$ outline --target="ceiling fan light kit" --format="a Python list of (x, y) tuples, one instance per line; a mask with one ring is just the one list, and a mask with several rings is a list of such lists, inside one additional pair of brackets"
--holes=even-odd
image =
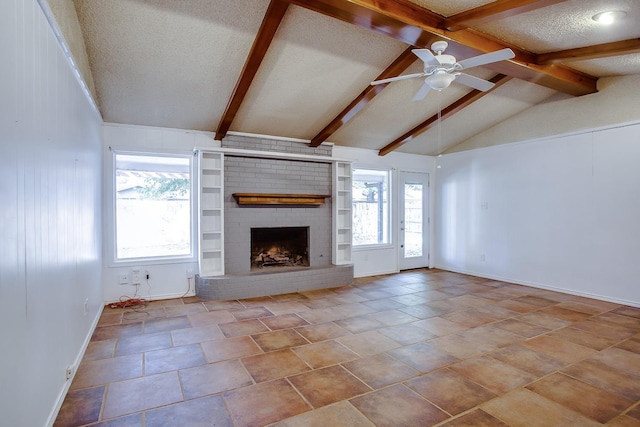
[(440, 91), (448, 87), (455, 78), (455, 75), (442, 71), (438, 71), (434, 74), (433, 74), (425, 79), (425, 83), (429, 85), (431, 89)]
[(411, 51), (425, 64), (421, 73), (399, 76), (371, 82), (372, 85), (389, 83), (395, 81), (418, 77), (424, 77), (424, 83), (414, 97), (414, 101), (423, 99), (430, 90), (440, 91), (449, 87), (452, 82), (457, 79), (459, 83), (481, 91), (488, 91), (495, 85), (491, 82), (460, 72), (462, 70), (512, 58), (515, 56), (512, 50), (508, 48), (466, 59), (458, 62), (455, 57), (444, 53), (449, 44), (445, 41), (436, 41), (431, 45), (431, 49), (415, 49)]

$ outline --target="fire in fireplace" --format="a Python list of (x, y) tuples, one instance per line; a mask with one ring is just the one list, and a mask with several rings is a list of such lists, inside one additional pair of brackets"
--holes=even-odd
[(251, 228), (251, 269), (260, 269), (266, 267), (300, 267), (309, 266), (309, 227), (275, 227), (271, 228)]

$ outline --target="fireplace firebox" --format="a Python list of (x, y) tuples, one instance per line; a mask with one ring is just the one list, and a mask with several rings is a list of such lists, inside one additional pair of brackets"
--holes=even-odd
[(309, 267), (309, 227), (273, 227), (271, 228), (251, 228), (251, 270), (266, 268), (287, 267)]

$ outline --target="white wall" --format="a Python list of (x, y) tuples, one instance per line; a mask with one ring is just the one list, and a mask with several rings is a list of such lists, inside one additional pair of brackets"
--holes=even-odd
[[(391, 153), (384, 156), (379, 156), (378, 151), (355, 148), (341, 147), (336, 145), (333, 149), (334, 157), (353, 161), (354, 167), (392, 170), (391, 197), (392, 210), (391, 215), (391, 244), (387, 246), (373, 249), (357, 248), (353, 250), (352, 256), (354, 267), (354, 277), (361, 277), (399, 272), (398, 221), (398, 172), (414, 172), (427, 173), (431, 178), (435, 169), (435, 161), (433, 157), (400, 153)], [(433, 217), (433, 192), (429, 191), (430, 200), (428, 204), (430, 212), (428, 216)], [(430, 239), (430, 252), (433, 253), (433, 239)], [(433, 226), (429, 232), (431, 236)]]
[(598, 93), (577, 97), (559, 94), (512, 117), (485, 131), (474, 136), (447, 151), (454, 152), (515, 142), (550, 137), (575, 132), (586, 131), (640, 120), (640, 111), (638, 107), (640, 84), (640, 74), (600, 78), (597, 83)]
[[(103, 128), (103, 166), (104, 172), (103, 209), (105, 213), (104, 230), (104, 264), (102, 275), (104, 286), (104, 300), (110, 302), (119, 300), (123, 296), (133, 297), (136, 291), (136, 285), (120, 285), (118, 278), (121, 272), (130, 273), (133, 266), (149, 271), (150, 281), (143, 280), (138, 290), (138, 296), (153, 299), (175, 298), (187, 293), (189, 285), (186, 273), (189, 269), (197, 273), (197, 255), (192, 259), (179, 262), (114, 263), (113, 254), (114, 224), (112, 214), (113, 179), (112, 172), (112, 150), (120, 150), (138, 152), (192, 154), (194, 147), (220, 147), (219, 141), (214, 141), (212, 133), (174, 129), (104, 123)], [(191, 288), (187, 295), (194, 295), (194, 280), (191, 278)]]
[(100, 174), (100, 118), (85, 95), (38, 3), (34, 0), (0, 2), (0, 180), (0, 211), (2, 222), (0, 229), (0, 334), (2, 345), (0, 372), (0, 424), (8, 426), (40, 426), (51, 424), (70, 382), (66, 380), (66, 367), (77, 364), (102, 308)]
[(441, 158), (442, 167), (437, 171), (436, 202), (436, 267), (561, 291), (640, 306), (640, 288), (636, 285), (640, 272), (640, 190), (640, 124), (636, 124), (528, 142), (492, 147), (446, 155)]

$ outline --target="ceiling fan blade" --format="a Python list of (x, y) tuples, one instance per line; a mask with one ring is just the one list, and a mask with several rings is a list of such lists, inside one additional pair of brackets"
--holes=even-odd
[(489, 53), (484, 54), (470, 58), (459, 61), (458, 64), (464, 69), (466, 69), (478, 66), (500, 61), (513, 58), (515, 55), (511, 49), (507, 48), (501, 50)]
[(433, 66), (439, 66), (440, 64), (439, 62), (433, 54), (429, 49), (413, 49), (412, 52), (413, 53), (421, 59), (425, 64)]
[(462, 84), (481, 91), (485, 92), (489, 90), (495, 86), (495, 84), (486, 80), (477, 77), (462, 73), (461, 73), (456, 76), (455, 81)]
[(412, 101), (418, 101), (424, 99), (425, 97), (431, 89), (431, 87), (425, 82), (418, 91), (412, 99)]
[(415, 73), (417, 74), (402, 75), (400, 76), (383, 79), (371, 82), (370, 85), (375, 85), (387, 83), (399, 80), (409, 79), (410, 78), (423, 77), (426, 75), (423, 73)]

